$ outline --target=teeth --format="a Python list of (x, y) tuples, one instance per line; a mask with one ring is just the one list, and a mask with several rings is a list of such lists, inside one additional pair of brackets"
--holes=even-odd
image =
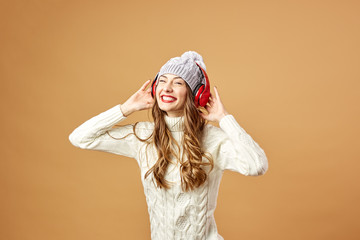
[(165, 100), (171, 101), (176, 99), (173, 98), (164, 96), (162, 98)]

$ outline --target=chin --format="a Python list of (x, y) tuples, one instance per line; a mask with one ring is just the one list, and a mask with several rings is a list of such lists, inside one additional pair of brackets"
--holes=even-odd
[(171, 108), (161, 107), (159, 105), (160, 110), (168, 112), (166, 111), (172, 111), (172, 109)]
[(174, 108), (161, 106), (159, 105), (160, 110), (167, 112), (170, 111), (176, 111), (178, 110)]

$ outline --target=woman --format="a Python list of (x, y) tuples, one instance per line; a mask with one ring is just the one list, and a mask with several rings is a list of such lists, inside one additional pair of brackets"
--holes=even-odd
[[(84, 149), (98, 150), (125, 156), (136, 159), (141, 171), (141, 177), (147, 202), (151, 225), (151, 239), (169, 240), (174, 239), (223, 239), (218, 233), (213, 213), (215, 211), (219, 185), (224, 170), (231, 170), (247, 176), (255, 176), (264, 174), (268, 168), (267, 158), (263, 150), (226, 110), (215, 87), (215, 96), (211, 95), (205, 65), (201, 56), (193, 51), (187, 51), (182, 56), (170, 59), (160, 70), (149, 89), (150, 80), (146, 81), (141, 88), (124, 103), (115, 106), (83, 123), (70, 134), (69, 139), (74, 146)], [(151, 108), (154, 122), (137, 122), (133, 125), (119, 126), (115, 124), (125, 119), (134, 112)], [(207, 121), (215, 121), (219, 123), (220, 128), (207, 124)], [(205, 109), (207, 114), (203, 113)]]

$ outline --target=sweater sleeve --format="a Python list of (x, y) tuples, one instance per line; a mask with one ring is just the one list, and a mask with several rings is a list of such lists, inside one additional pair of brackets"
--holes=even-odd
[(230, 114), (225, 116), (220, 120), (219, 125), (221, 129), (225, 132), (227, 137), (221, 142), (220, 149), (220, 165), (223, 170), (229, 170), (233, 171), (238, 172), (246, 176), (250, 175), (251, 176), (263, 175), (267, 171), (268, 167), (268, 162), (266, 154), (263, 150), (252, 138), (237, 122), (233, 115)]
[[(121, 111), (120, 104), (115, 106), (86, 121), (75, 129), (69, 136), (69, 141), (75, 146), (84, 149), (97, 150), (135, 158), (139, 148), (140, 142), (133, 134), (128, 135), (129, 133), (133, 133), (132, 125), (127, 125), (115, 128), (112, 128), (115, 124), (126, 119), (126, 118)], [(121, 138), (127, 135), (127, 137)]]

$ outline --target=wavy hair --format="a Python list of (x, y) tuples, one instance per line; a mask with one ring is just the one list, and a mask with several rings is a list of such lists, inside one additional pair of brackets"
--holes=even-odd
[[(167, 189), (171, 188), (170, 184), (165, 178), (166, 169), (171, 162), (171, 157), (174, 156), (180, 164), (180, 168), (181, 186), (183, 191), (190, 191), (202, 185), (207, 180), (208, 174), (202, 166), (210, 165), (210, 171), (213, 169), (214, 165), (213, 159), (210, 153), (205, 153), (202, 147), (203, 131), (207, 121), (200, 116), (194, 102), (194, 97), (189, 86), (186, 83), (187, 92), (183, 110), (184, 122), (183, 128), (184, 126), (183, 138), (181, 143), (183, 147), (183, 154), (181, 154), (179, 143), (175, 140), (166, 124), (165, 119), (166, 112), (159, 108), (156, 97), (154, 98), (155, 102), (151, 110), (154, 121), (154, 129), (151, 135), (146, 139), (142, 139), (135, 133), (136, 125), (140, 122), (136, 122), (133, 126), (133, 132), (125, 136), (126, 137), (130, 134), (134, 134), (139, 140), (147, 144), (146, 149), (152, 143), (155, 147), (158, 155), (158, 159), (154, 165), (145, 173), (144, 180), (151, 174), (153, 175), (153, 182), (155, 179), (157, 187)], [(207, 161), (203, 161), (203, 156)], [(175, 151), (175, 145), (178, 151)]]

